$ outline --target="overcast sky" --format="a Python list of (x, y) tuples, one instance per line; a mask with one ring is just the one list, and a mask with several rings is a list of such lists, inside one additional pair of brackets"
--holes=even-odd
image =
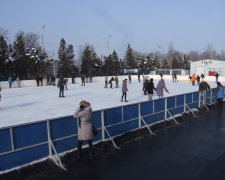
[(187, 52), (194, 50), (201, 52), (206, 48), (207, 44), (212, 44), (217, 51), (225, 50), (225, 0), (1, 0), (0, 23), (0, 28), (7, 30), (9, 39), (13, 41), (17, 32), (22, 31), (26, 33), (31, 32), (41, 35), (43, 30), (45, 48), (51, 55), (54, 51), (56, 58), (60, 40), (62, 37), (66, 40), (67, 44), (73, 44), (75, 50), (79, 52), (79, 47), (88, 44), (93, 45), (96, 51), (100, 55), (107, 55), (107, 40), (109, 43), (109, 51), (111, 52), (115, 49), (121, 58), (124, 56), (128, 43), (130, 43), (132, 48), (138, 51), (147, 52), (155, 50), (167, 52), (170, 42), (172, 42), (174, 48), (183, 52)]

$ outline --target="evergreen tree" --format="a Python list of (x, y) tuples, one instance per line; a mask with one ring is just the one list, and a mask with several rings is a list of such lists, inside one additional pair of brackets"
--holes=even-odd
[(113, 73), (114, 69), (113, 71), (113, 61), (111, 53), (108, 57), (104, 57), (105, 61), (104, 62), (104, 68), (106, 75), (113, 75), (114, 71)]
[(0, 72), (2, 73), (1, 76), (3, 77), (0, 77), (0, 81), (2, 78), (2, 80), (8, 78), (6, 77), (5, 77), (7, 72), (6, 65), (6, 63), (9, 57), (9, 54), (7, 42), (5, 40), (3, 36), (0, 36)]
[(60, 46), (58, 51), (58, 55), (60, 62), (59, 60), (59, 65), (58, 74), (61, 76), (66, 77), (70, 77), (74, 74), (74, 70), (77, 69), (73, 66), (75, 66), (74, 59), (74, 50), (72, 45), (70, 43), (67, 48), (66, 45), (66, 41), (62, 38), (60, 42)]
[(112, 58), (113, 68), (113, 75), (115, 75), (119, 74), (121, 70), (120, 69), (120, 64), (118, 56), (115, 50), (114, 50), (112, 54)]
[(165, 58), (162, 63), (162, 67), (160, 68), (165, 69), (170, 69), (170, 66), (167, 60)]
[(127, 68), (131, 68), (132, 69), (137, 68), (137, 63), (135, 61), (134, 57), (133, 50), (130, 46), (130, 44), (128, 44), (128, 45), (125, 58), (127, 66)]
[(179, 66), (179, 61), (178, 57), (174, 56), (173, 55), (172, 64), (172, 69), (179, 69), (180, 65)]
[(92, 51), (90, 47), (88, 46), (86, 46), (83, 52), (81, 59), (81, 69), (80, 73), (86, 75), (88, 75), (90, 70), (90, 64), (93, 60), (92, 55)]
[(92, 70), (93, 68), (92, 75), (93, 76), (95, 76), (104, 75), (103, 70), (103, 64), (101, 60), (97, 55), (95, 52), (94, 52), (92, 56), (93, 58), (93, 63)]
[(184, 58), (183, 67), (185, 70), (189, 70), (190, 69), (190, 65), (188, 57), (184, 55)]
[(23, 32), (19, 32), (16, 36), (16, 40), (14, 42), (14, 48), (13, 59), (15, 60), (13, 64), (14, 64), (14, 69), (11, 75), (12, 76), (19, 76), (21, 78), (26, 78), (27, 76), (27, 72), (28, 66), (27, 57), (25, 55), (25, 46), (23, 38)]

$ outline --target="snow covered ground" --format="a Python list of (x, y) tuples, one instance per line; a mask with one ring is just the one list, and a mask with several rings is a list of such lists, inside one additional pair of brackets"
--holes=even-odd
[[(93, 110), (98, 110), (113, 107), (120, 106), (126, 104), (131, 104), (139, 102), (148, 100), (148, 96), (144, 95), (142, 89), (142, 82), (140, 83), (135, 79), (132, 84), (128, 84), (128, 88), (127, 99), (130, 102), (120, 102), (121, 96), (121, 88), (104, 88), (104, 82), (92, 83), (87, 83), (86, 86), (81, 86), (81, 84), (74, 84), (68, 85), (68, 90), (65, 91), (65, 98), (59, 98), (58, 95), (59, 89), (55, 86), (32, 87), (26, 88), (21, 88), (3, 89), (1, 93), (2, 95), (2, 100), (0, 103), (0, 128), (5, 127), (26, 123), (42, 120), (65, 116), (73, 114), (78, 105), (81, 100), (86, 100), (90, 102), (92, 106)], [(189, 81), (179, 81), (178, 83), (174, 83), (170, 80), (166, 80), (166, 85), (170, 94), (164, 93), (164, 97), (196, 91), (198, 90), (198, 86), (192, 86)], [(215, 81), (210, 83), (211, 88), (216, 87)], [(152, 99), (158, 99), (158, 96), (154, 95)], [(153, 81), (156, 87), (158, 80)], [(121, 87), (122, 82), (118, 83)], [(112, 85), (115, 87), (115, 84)]]

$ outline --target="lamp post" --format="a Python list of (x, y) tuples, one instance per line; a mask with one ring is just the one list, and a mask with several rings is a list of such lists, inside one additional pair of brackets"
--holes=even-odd
[(109, 47), (110, 49), (109, 44), (109, 40), (111, 36), (112, 35), (108, 35), (107, 39), (106, 37), (106, 42), (107, 54), (109, 57)]
[(41, 35), (42, 41), (42, 53), (44, 53), (44, 40), (43, 33), (45, 26), (44, 24), (42, 27), (42, 37)]

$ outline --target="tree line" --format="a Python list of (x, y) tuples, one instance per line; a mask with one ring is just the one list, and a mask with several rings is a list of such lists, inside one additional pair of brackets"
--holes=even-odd
[(6, 80), (9, 76), (14, 77), (18, 76), (22, 79), (33, 79), (40, 74), (45, 77), (53, 75), (67, 77), (75, 77), (83, 74), (90, 77), (94, 76), (115, 75), (123, 74), (123, 69), (138, 69), (139, 73), (148, 73), (151, 71), (159, 69), (189, 69), (190, 61), (195, 61), (205, 59), (210, 59), (225, 60), (225, 52), (223, 51), (219, 54), (214, 49), (212, 45), (207, 45), (206, 49), (201, 54), (196, 51), (192, 51), (188, 53), (184, 53), (174, 49), (172, 43), (170, 45), (168, 50), (165, 54), (159, 51), (144, 53), (135, 51), (129, 43), (123, 59), (119, 58), (115, 50), (107, 56), (102, 57), (97, 54), (92, 46), (88, 45), (84, 46), (79, 57), (75, 58), (74, 48), (72, 44), (66, 44), (65, 38), (61, 38), (58, 50), (58, 59), (57, 61), (49, 57), (44, 48), (40, 45), (39, 41), (40, 37), (34, 33), (25, 33), (21, 31), (16, 34), (15, 39), (12, 43), (8, 43), (7, 31), (0, 28), (0, 80)]

